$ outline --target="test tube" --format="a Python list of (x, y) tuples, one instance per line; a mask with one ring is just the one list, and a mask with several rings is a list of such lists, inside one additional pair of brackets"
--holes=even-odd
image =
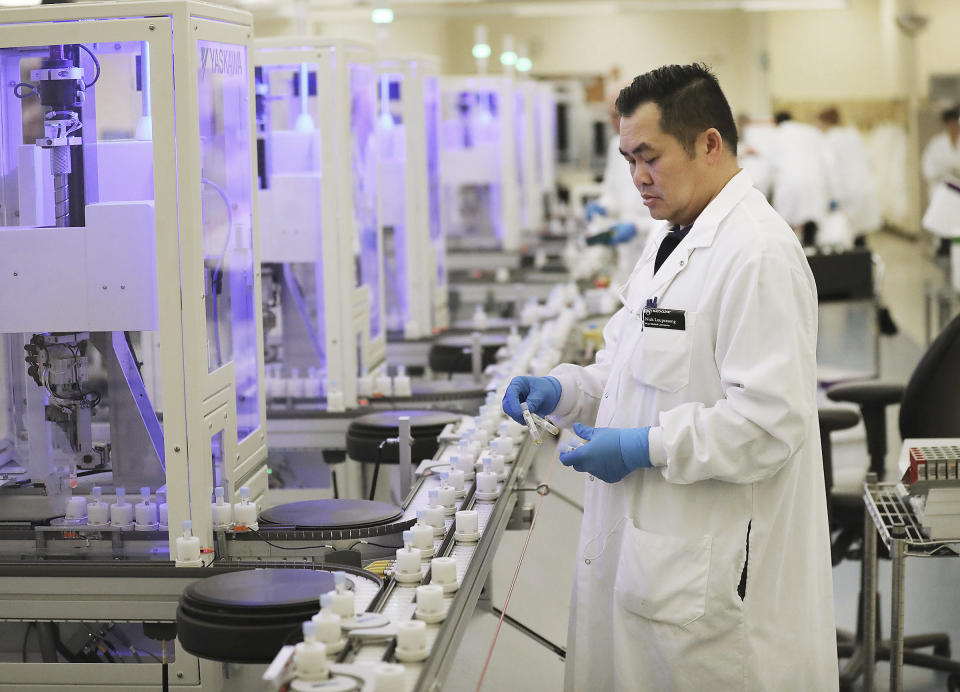
[(542, 444), (542, 438), (527, 404), (524, 401), (521, 405), (523, 416), (531, 436), (536, 444)]
[(536, 423), (542, 427), (553, 436), (559, 436), (560, 432), (559, 428), (546, 419), (534, 413), (530, 413)]

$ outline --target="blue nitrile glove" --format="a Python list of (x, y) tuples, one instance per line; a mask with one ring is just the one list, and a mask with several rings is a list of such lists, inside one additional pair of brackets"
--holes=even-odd
[(612, 226), (613, 233), (609, 236), (608, 245), (615, 245), (626, 242), (636, 236), (637, 232), (637, 228), (635, 224), (630, 222), (621, 222)]
[(586, 221), (591, 221), (594, 216), (607, 216), (607, 209), (602, 205), (596, 202), (589, 202), (585, 208)]
[(638, 428), (594, 428), (575, 423), (574, 428), (575, 434), (588, 442), (577, 448), (560, 454), (559, 459), (565, 466), (572, 466), (575, 470), (587, 473), (608, 483), (614, 483), (619, 481), (635, 469), (652, 467), (649, 454), (648, 427)]
[(506, 389), (502, 404), (503, 411), (515, 421), (525, 425), (520, 404), (526, 402), (530, 411), (544, 417), (553, 412), (560, 400), (561, 394), (561, 386), (556, 377), (543, 377), (519, 376), (513, 378)]

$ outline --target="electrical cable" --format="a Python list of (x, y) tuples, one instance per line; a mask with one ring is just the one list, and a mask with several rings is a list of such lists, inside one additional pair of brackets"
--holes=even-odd
[(227, 216), (227, 232), (223, 248), (219, 256), (211, 277), (211, 288), (213, 295), (213, 312), (217, 366), (222, 364), (221, 346), (218, 311), (219, 293), (217, 286), (220, 276), (223, 262), (228, 249), (233, 229), (233, 218), (231, 205), (228, 197), (223, 189), (213, 181), (205, 177), (201, 177), (201, 183), (212, 187), (221, 198), (224, 203)]
[[(537, 519), (541, 510), (545, 495), (540, 495), (531, 520), (531, 524), (523, 545), (513, 578), (510, 584), (491, 644), (476, 687), (476, 692), (480, 692), (488, 667), (490, 663), (511, 598)], [(558, 456), (554, 457), (544, 483), (548, 484), (557, 465)]]
[(273, 543), (262, 536), (258, 530), (249, 529), (248, 531), (267, 544), (278, 549), (285, 550), (300, 550), (325, 548), (333, 550), (335, 547), (329, 544), (325, 544), (310, 546), (284, 546)]
[(347, 550), (352, 550), (356, 546), (362, 544), (366, 545), (370, 545), (381, 548), (388, 549), (395, 549), (399, 546), (391, 546), (380, 544), (365, 540), (364, 538), (353, 543)]
[(27, 663), (27, 653), (28, 639), (31, 632), (35, 627), (36, 623), (30, 621), (27, 625), (22, 645), (22, 654), (21, 658), (22, 662)]
[[(13, 88), (13, 92), (15, 97), (22, 100), (30, 97), (39, 95), (36, 87), (32, 84), (25, 82), (19, 82)], [(28, 93), (21, 93), (22, 87), (26, 87), (32, 90)]]
[(380, 443), (378, 447), (372, 481), (368, 499), (373, 502), (375, 494), (381, 463), (381, 456), (383, 448), (387, 444), (394, 443), (399, 444), (399, 438), (387, 438)]
[(84, 82), (84, 89), (90, 88), (99, 80), (101, 72), (101, 66), (99, 60), (91, 50), (81, 43), (82, 44), (75, 44), (80, 48), (87, 52), (93, 61), (96, 67), (96, 74), (92, 82), (88, 84)]

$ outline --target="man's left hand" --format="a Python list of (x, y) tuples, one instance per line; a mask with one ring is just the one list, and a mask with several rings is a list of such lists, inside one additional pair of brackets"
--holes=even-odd
[(648, 468), (652, 466), (649, 455), (649, 427), (639, 428), (594, 428), (575, 423), (574, 433), (588, 442), (573, 450), (560, 454), (560, 461), (567, 466), (572, 466), (575, 470), (590, 474), (608, 483), (616, 483), (637, 468)]
[(612, 232), (609, 239), (608, 244), (613, 245), (617, 245), (629, 241), (637, 235), (637, 228), (635, 224), (630, 222), (620, 222), (611, 228)]

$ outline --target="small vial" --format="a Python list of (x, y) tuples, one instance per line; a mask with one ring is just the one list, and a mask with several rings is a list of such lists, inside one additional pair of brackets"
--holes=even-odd
[(537, 424), (543, 428), (553, 436), (559, 436), (560, 432), (559, 428), (546, 419), (536, 414), (532, 413), (531, 414), (534, 420)]
[(526, 422), (530, 435), (536, 444), (542, 444), (542, 438), (538, 429), (533, 419), (533, 415), (525, 401), (521, 405), (524, 421)]

